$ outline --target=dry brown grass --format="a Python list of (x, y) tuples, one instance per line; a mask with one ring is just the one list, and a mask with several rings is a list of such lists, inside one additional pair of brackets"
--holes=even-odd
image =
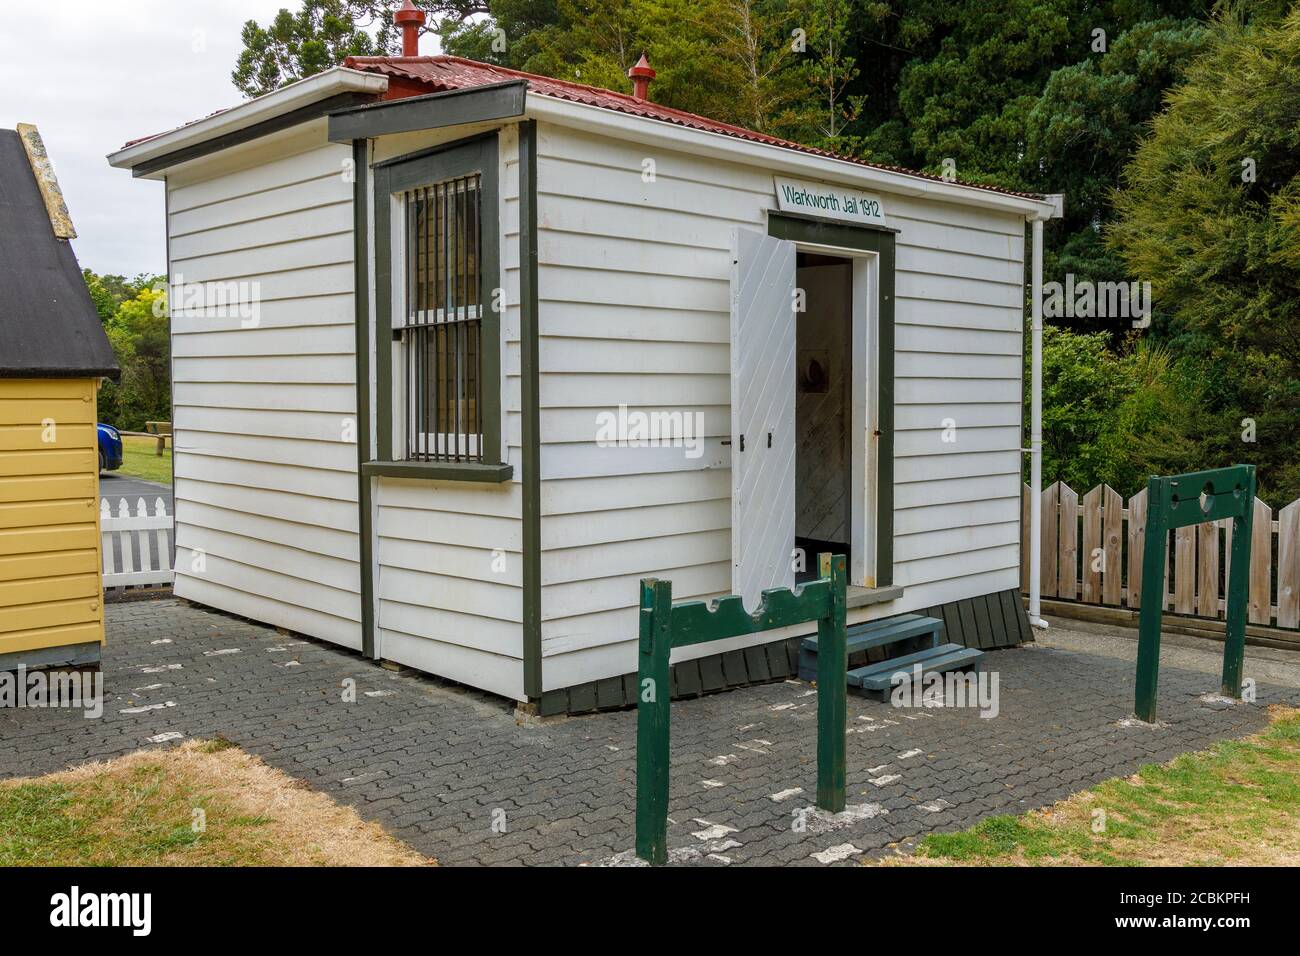
[[(419, 866), (433, 863), (374, 824), (363, 821), (354, 811), (227, 743), (191, 740), (174, 748), (140, 751), (111, 761), (90, 763), (60, 773), (0, 783), (0, 863), (12, 865), (199, 865), (348, 866)], [(196, 832), (196, 811), (201, 811), (203, 827)]]

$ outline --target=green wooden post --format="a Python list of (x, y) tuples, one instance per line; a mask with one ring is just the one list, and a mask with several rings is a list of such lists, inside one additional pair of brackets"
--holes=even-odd
[(1148, 509), (1145, 539), (1135, 697), (1135, 715), (1142, 720), (1150, 723), (1155, 721), (1162, 616), (1166, 594), (1165, 563), (1169, 525), (1170, 495), (1170, 479), (1152, 476), (1148, 484)]
[(669, 789), (670, 725), (670, 675), (672, 584), (667, 580), (642, 579), (641, 586), (638, 681), (636, 855), (655, 866), (667, 863), (667, 820)]
[(1246, 620), (1249, 597), (1248, 590), (1256, 483), (1255, 466), (1245, 466), (1246, 478), (1242, 492), (1244, 500), (1241, 514), (1234, 517), (1231, 551), (1231, 566), (1227, 592), (1225, 614), (1226, 633), (1221, 688), (1221, 693), (1226, 696), (1239, 699), (1241, 694), (1241, 679), (1244, 654)]
[(818, 768), (817, 807), (833, 813), (843, 812), (845, 805), (846, 775), (846, 683), (847, 661), (846, 632), (846, 568), (844, 555), (821, 554), (818, 559), (820, 577), (831, 581), (829, 613), (818, 621), (818, 674), (817, 685), (818, 703), (817, 746)]
[(1170, 529), (1233, 518), (1233, 533), (1225, 615), (1226, 633), (1221, 689), (1224, 696), (1240, 697), (1246, 626), (1256, 478), (1253, 464), (1228, 467), (1170, 477), (1151, 477), (1148, 486), (1148, 505), (1135, 696), (1135, 714), (1148, 723), (1155, 720), (1162, 616), (1166, 597), (1165, 563)]
[(729, 595), (707, 605), (699, 600), (673, 607), (671, 581), (642, 579), (640, 597), (637, 740), (636, 856), (656, 866), (667, 862), (667, 819), (669, 791), (671, 677), (670, 658), (673, 649), (818, 621), (820, 677), (818, 695), (818, 806), (833, 813), (844, 810), (846, 782), (846, 564), (844, 556), (819, 555), (820, 579), (806, 584), (796, 592), (783, 588), (764, 590), (761, 608), (748, 612), (740, 596)]

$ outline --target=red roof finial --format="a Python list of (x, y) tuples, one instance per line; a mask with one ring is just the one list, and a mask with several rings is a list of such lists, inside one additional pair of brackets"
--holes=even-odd
[(633, 95), (635, 99), (646, 101), (650, 82), (657, 76), (656, 70), (652, 69), (644, 52), (636, 65), (629, 69), (628, 76), (633, 80)]
[(394, 22), (403, 30), (403, 57), (419, 57), (419, 34), (426, 21), (427, 16), (425, 12), (415, 7), (410, 0), (404, 0), (403, 5), (394, 13)]

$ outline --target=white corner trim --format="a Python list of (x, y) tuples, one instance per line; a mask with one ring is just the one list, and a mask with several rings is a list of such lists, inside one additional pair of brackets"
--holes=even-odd
[(108, 159), (110, 166), (128, 169), (178, 150), (288, 114), (294, 111), (343, 93), (354, 92), (380, 94), (388, 89), (388, 78), (379, 74), (338, 67), (291, 84), (222, 112), (109, 154)]
[(1033, 199), (881, 169), (676, 124), (567, 100), (529, 91), (526, 110), (528, 117), (608, 136), (760, 166), (770, 170), (872, 188), (886, 192), (994, 210), (1028, 218), (1050, 219), (1057, 208), (1052, 201)]

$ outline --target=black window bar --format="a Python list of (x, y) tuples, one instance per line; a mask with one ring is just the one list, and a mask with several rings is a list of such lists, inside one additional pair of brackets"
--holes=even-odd
[(480, 176), (475, 174), (407, 191), (404, 195), (405, 218), (406, 307), (402, 325), (393, 331), (401, 346), (405, 385), (405, 460), (448, 462), (484, 462), (480, 393), (481, 303), (480, 264)]

